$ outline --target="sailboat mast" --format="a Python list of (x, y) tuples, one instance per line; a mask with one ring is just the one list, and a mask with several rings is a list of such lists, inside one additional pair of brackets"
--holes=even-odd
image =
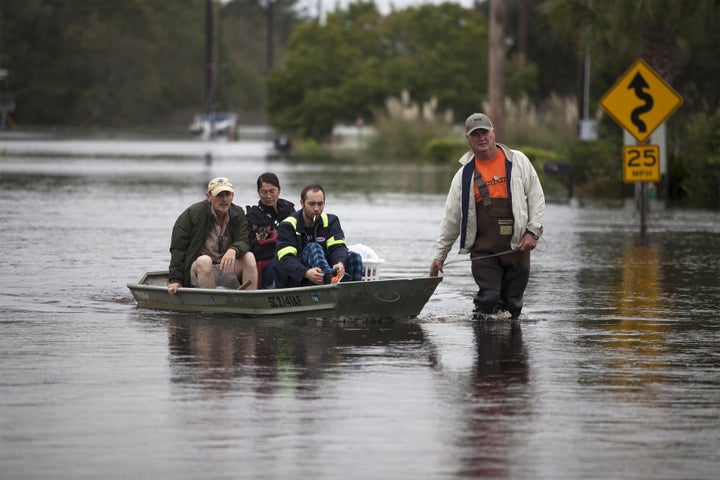
[(205, 109), (205, 113), (208, 114), (213, 110), (213, 79), (213, 8), (212, 4), (214, 0), (206, 0), (205, 17), (205, 91)]

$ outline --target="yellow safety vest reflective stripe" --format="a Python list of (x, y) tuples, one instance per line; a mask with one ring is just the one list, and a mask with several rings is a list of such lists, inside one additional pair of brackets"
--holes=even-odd
[[(297, 256), (298, 252), (297, 248), (293, 246), (288, 246), (278, 250), (277, 255), (278, 260), (289, 254)], [(326, 247), (329, 248), (332, 246), (340, 244), (346, 244), (345, 239), (340, 239), (336, 240), (334, 236), (326, 239)], [(302, 235), (297, 229), (297, 219), (293, 216), (291, 216), (282, 221), (291, 224), (297, 236)], [(329, 227), (329, 219), (326, 213), (321, 213), (321, 219), (324, 227)]]
[(278, 260), (289, 254), (296, 256), (297, 256), (297, 248), (293, 246), (288, 246), (278, 250), (277, 255)]
[(326, 245), (328, 249), (332, 246), (340, 244), (346, 244), (345, 240), (343, 239), (336, 240), (334, 236), (332, 237), (331, 237), (326, 240)]

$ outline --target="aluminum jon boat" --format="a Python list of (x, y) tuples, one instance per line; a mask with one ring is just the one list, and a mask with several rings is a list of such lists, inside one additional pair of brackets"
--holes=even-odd
[(234, 314), (248, 318), (278, 318), (285, 317), (319, 319), (399, 319), (416, 317), (434, 292), (442, 277), (428, 277), (372, 280), (290, 288), (259, 290), (224, 290), (193, 288), (181, 288), (173, 297), (167, 293), (167, 271), (146, 272), (136, 281), (127, 284), (139, 307), (178, 311), (215, 312)]

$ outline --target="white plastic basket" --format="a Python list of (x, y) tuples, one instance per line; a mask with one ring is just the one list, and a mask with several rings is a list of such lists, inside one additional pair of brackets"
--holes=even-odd
[(380, 265), (384, 263), (385, 259), (380, 259), (374, 250), (366, 245), (360, 244), (356, 244), (348, 247), (351, 251), (358, 253), (362, 258), (362, 280), (366, 281), (379, 280)]
[(379, 280), (380, 270), (380, 266), (386, 261), (383, 259), (363, 259), (363, 272), (362, 281), (368, 281)]

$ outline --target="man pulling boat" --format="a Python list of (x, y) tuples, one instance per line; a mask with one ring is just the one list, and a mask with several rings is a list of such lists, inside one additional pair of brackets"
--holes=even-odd
[(454, 176), (448, 193), (433, 260), (430, 266), (430, 276), (436, 276), (443, 271), (443, 264), (454, 242), (460, 237), (460, 253), (471, 253), (472, 274), (479, 290), (474, 299), (474, 313), (480, 317), (492, 315), (502, 310), (508, 311), (513, 318), (519, 318), (523, 305), (523, 295), (529, 279), (530, 267), (530, 255), (543, 231), (545, 202), (543, 191), (536, 172), (528, 158), (521, 152), (495, 142), (495, 132), (491, 121), (484, 113), (474, 113), (466, 119), (466, 137), (470, 150), (460, 158), (461, 167)]

